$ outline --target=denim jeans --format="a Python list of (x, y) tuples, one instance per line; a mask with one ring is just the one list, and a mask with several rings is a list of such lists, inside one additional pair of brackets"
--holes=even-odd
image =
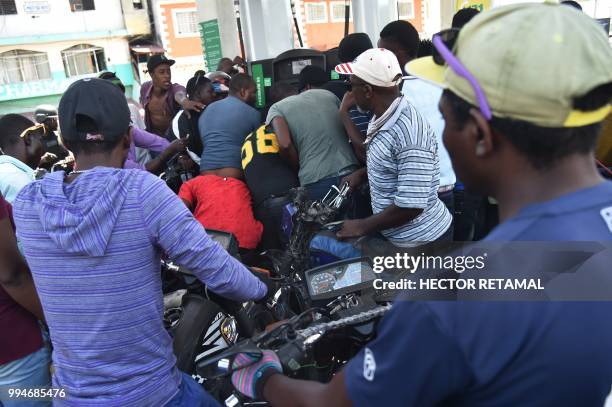
[[(49, 366), (50, 360), (50, 351), (47, 346), (43, 346), (42, 348), (20, 359), (5, 364), (0, 366), (0, 386), (8, 386), (21, 388), (48, 387), (51, 385)], [(36, 407), (51, 406), (51, 401), (35, 400), (21, 400), (17, 401), (9, 400), (1, 400), (0, 406), (9, 407)]]
[(196, 382), (191, 376), (183, 372), (182, 373), (182, 380), (179, 389), (179, 391), (173, 399), (166, 403), (165, 407), (221, 407), (219, 403), (206, 392), (201, 385)]
[(308, 195), (308, 199), (313, 200), (320, 200), (326, 195), (333, 185), (338, 186), (342, 178), (338, 176), (333, 176), (331, 177), (322, 179), (314, 183), (305, 186)]

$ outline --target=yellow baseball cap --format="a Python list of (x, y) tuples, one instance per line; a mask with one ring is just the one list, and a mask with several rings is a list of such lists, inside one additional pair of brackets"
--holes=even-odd
[[(526, 3), (495, 8), (479, 14), (462, 29), (454, 46), (453, 53), (460, 62), (478, 82), (494, 116), (525, 121), (544, 127), (578, 127), (603, 121), (611, 110), (610, 104), (596, 111), (585, 112), (573, 109), (573, 100), (602, 85), (612, 82), (612, 49), (604, 32), (596, 22), (581, 12), (554, 2)], [(443, 86), (472, 104), (479, 106), (475, 88), (470, 82), (447, 65), (442, 66), (435, 63), (431, 56), (410, 61), (405, 67), (406, 71), (415, 76)]]

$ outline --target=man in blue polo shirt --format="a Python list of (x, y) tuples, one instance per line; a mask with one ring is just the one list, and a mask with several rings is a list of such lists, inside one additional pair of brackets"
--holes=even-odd
[[(445, 81), (446, 89), (439, 106), (446, 122), (444, 140), (460, 180), (498, 199), (501, 223), (489, 236), (490, 240), (529, 240), (612, 241), (612, 184), (598, 176), (594, 162), (594, 150), (601, 123), (609, 112), (612, 95), (612, 50), (598, 24), (568, 8), (549, 2), (503, 6), (480, 14), (464, 27), (452, 47), (452, 31), (433, 38), (439, 64), (448, 63), (447, 73), (430, 58), (409, 62), (407, 70), (416, 76)], [(274, 353), (266, 352), (263, 361), (234, 373), (234, 385), (245, 394), (266, 399), (274, 405), (327, 406), (428, 406), (432, 405), (501, 406), (602, 406), (612, 389), (612, 302), (420, 302), (398, 301), (380, 324), (377, 337), (327, 384), (295, 380), (282, 376)]]

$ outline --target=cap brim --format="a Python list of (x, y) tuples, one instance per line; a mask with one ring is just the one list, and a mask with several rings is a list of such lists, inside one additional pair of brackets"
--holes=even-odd
[(353, 69), (352, 68), (352, 63), (341, 63), (343, 64), (338, 64), (334, 69), (335, 72), (341, 75), (353, 75), (354, 73)]
[(164, 64), (171, 66), (175, 64), (177, 62), (174, 60), (168, 59), (159, 62), (152, 66), (151, 67), (147, 66), (148, 71), (150, 72), (154, 70), (157, 66)]
[(441, 87), (445, 87), (444, 75), (446, 67), (436, 64), (431, 56), (428, 56), (412, 60), (405, 65), (405, 71), (416, 77)]
[(213, 80), (220, 77), (229, 80), (231, 80), (231, 76), (228, 74), (222, 71), (212, 71), (214, 72), (210, 72), (204, 75), (207, 79)]

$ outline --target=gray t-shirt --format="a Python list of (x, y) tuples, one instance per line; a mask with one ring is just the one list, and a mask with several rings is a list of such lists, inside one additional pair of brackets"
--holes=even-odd
[(357, 163), (340, 119), (338, 110), (340, 101), (333, 93), (322, 89), (312, 89), (295, 96), (291, 96), (278, 102), (271, 107), (266, 120), (267, 125), (277, 116), (282, 116), (287, 122), (290, 130), (293, 143), (299, 155), (300, 168), (299, 173), (300, 185), (307, 185), (338, 174), (339, 171)]

